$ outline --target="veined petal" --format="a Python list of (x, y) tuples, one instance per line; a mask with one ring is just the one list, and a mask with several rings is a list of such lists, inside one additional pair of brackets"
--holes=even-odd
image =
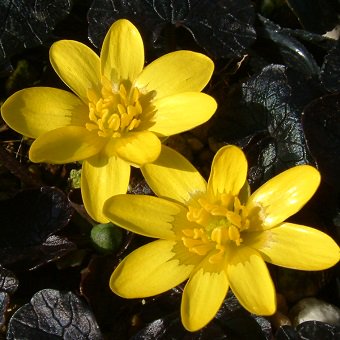
[(340, 259), (340, 249), (334, 240), (326, 234), (316, 229), (301, 225), (289, 223), (284, 223), (279, 226), (262, 232), (249, 233), (249, 238), (247, 234), (247, 242), (250, 246), (255, 248), (264, 255), (265, 261), (284, 267), (302, 270), (309, 270), (313, 271), (326, 269), (336, 264)]
[(103, 207), (106, 200), (111, 196), (126, 193), (128, 187), (130, 176), (130, 165), (116, 156), (106, 157), (104, 153), (100, 153), (83, 162), (81, 180), (81, 189), (84, 206), (91, 217), (96, 221), (102, 223), (106, 223), (110, 220), (103, 214)]
[(219, 265), (213, 270), (206, 270), (206, 266), (212, 267), (206, 258), (199, 266), (191, 276), (185, 287), (182, 298), (181, 309), (181, 314), (182, 322), (185, 328), (190, 331), (196, 331), (204, 327), (213, 319), (220, 308), (229, 288), (227, 276), (223, 267)]
[(300, 210), (313, 195), (319, 186), (320, 180), (320, 174), (314, 167), (307, 165), (300, 165), (289, 169), (279, 174), (265, 183), (250, 196), (246, 206), (249, 213), (250, 224), (258, 225), (258, 210), (261, 209), (261, 216), (262, 224), (261, 228), (266, 229), (277, 225)]
[(142, 39), (136, 27), (132, 23), (124, 19), (115, 21), (106, 35), (103, 43), (100, 57), (101, 63), (101, 73), (114, 84), (118, 84), (122, 81), (129, 80), (131, 84), (137, 76), (142, 71), (144, 64), (144, 47)]
[(139, 298), (153, 296), (164, 292), (176, 286), (186, 280), (189, 276), (193, 267), (192, 265), (181, 265), (177, 259), (173, 259), (175, 254), (172, 249), (176, 241), (162, 240), (157, 240), (139, 248), (127, 256), (118, 266), (113, 273), (110, 279), (110, 287), (114, 293), (122, 297), (129, 298)]
[(104, 139), (99, 137), (96, 133), (89, 132), (86, 128), (77, 126), (67, 126), (52, 130), (38, 137), (33, 143), (29, 151), (29, 157), (32, 162), (40, 163), (41, 162), (60, 164), (83, 160), (92, 156), (99, 152), (103, 148), (105, 141)]
[(79, 42), (71, 40), (60, 40), (53, 44), (50, 49), (50, 61), (54, 69), (58, 75), (63, 81), (73, 92), (79, 96), (82, 101), (86, 104), (88, 103), (87, 90), (91, 89), (97, 93), (100, 98), (101, 91), (100, 60), (98, 55), (95, 52), (85, 45)]
[(33, 138), (37, 138), (43, 134), (51, 130), (69, 125), (84, 126), (86, 120), (88, 116), (88, 107), (72, 93), (58, 89), (42, 87), (24, 89), (17, 92), (10, 96), (1, 107), (1, 113), (4, 120), (9, 127), (25, 136)]
[(169, 96), (153, 102), (155, 109), (155, 113), (153, 119), (156, 122), (148, 129), (163, 136), (168, 136), (192, 129), (193, 128), (206, 122), (214, 113), (217, 107), (216, 101), (210, 96), (204, 93), (190, 92), (185, 92)]
[(246, 158), (242, 150), (235, 146), (229, 145), (231, 146), (226, 146), (219, 149), (214, 158), (208, 183), (208, 192), (214, 197), (219, 196), (219, 194), (224, 193), (234, 195), (238, 195), (246, 180), (248, 167)]
[(163, 144), (160, 155), (154, 163), (146, 164), (141, 168), (143, 175), (153, 192), (160, 197), (166, 197), (182, 203), (188, 202), (193, 197), (191, 196), (200, 192), (205, 193), (206, 191), (206, 181), (188, 160), (176, 151), (164, 145)]
[(210, 79), (214, 69), (214, 65), (211, 59), (204, 55), (199, 53), (188, 51), (177, 51), (165, 55), (157, 59), (148, 65), (137, 78), (134, 85), (148, 92), (155, 91), (157, 99), (183, 92), (199, 92), (206, 86)]
[(180, 205), (171, 201), (152, 196), (142, 195), (120, 195), (109, 198), (106, 202), (103, 210), (104, 214), (109, 220), (123, 228), (148, 237), (166, 239), (175, 239), (174, 224), (179, 228), (184, 228), (183, 222), (187, 221), (186, 217), (187, 209)]
[(249, 312), (260, 315), (272, 315), (276, 309), (276, 299), (275, 288), (266, 265), (259, 253), (249, 247), (239, 246), (233, 253), (228, 262), (227, 269), (227, 273), (231, 289), (243, 307), (247, 309)]
[(134, 166), (138, 167), (147, 163), (152, 162), (159, 156), (161, 149), (161, 143), (158, 137), (154, 133), (147, 131), (142, 131), (138, 132), (129, 132), (124, 136), (117, 138), (112, 138), (108, 144), (106, 148), (106, 152), (110, 155), (114, 154)]

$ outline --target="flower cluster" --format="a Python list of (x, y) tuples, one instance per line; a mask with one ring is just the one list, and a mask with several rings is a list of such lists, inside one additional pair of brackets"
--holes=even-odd
[[(9, 126), (21, 134), (35, 139), (29, 151), (30, 160), (34, 162), (64, 163), (82, 161), (81, 191), (86, 210), (93, 219), (99, 222), (111, 222), (132, 232), (158, 239), (130, 253), (114, 270), (109, 283), (113, 292), (125, 298), (142, 298), (162, 293), (187, 280), (182, 297), (181, 314), (183, 325), (189, 331), (199, 330), (214, 318), (230, 288), (247, 311), (261, 315), (272, 315), (276, 309), (276, 293), (266, 262), (288, 268), (307, 270), (319, 270), (331, 267), (339, 261), (340, 254), (338, 245), (327, 235), (316, 229), (284, 221), (301, 209), (317, 190), (320, 182), (320, 172), (308, 165), (296, 166), (277, 175), (251, 194), (247, 179), (248, 164), (243, 151), (235, 146), (225, 146), (215, 154), (208, 183), (187, 159), (160, 142), (164, 137), (189, 130), (207, 121), (215, 112), (217, 105), (212, 97), (201, 92), (210, 80), (214, 66), (212, 61), (203, 54), (187, 51), (177, 51), (163, 56), (144, 67), (144, 49), (142, 39), (136, 27), (126, 20), (118, 20), (111, 27), (106, 36), (99, 56), (84, 44), (74, 41), (64, 40), (54, 43), (50, 50), (50, 61), (55, 71), (73, 92), (47, 87), (30, 88), (19, 91), (8, 98), (1, 108), (2, 117)], [(150, 187), (157, 196), (126, 195), (130, 177), (130, 166), (139, 167)]]

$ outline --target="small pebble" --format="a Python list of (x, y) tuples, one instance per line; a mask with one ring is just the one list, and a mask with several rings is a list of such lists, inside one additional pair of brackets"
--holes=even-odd
[(333, 325), (340, 325), (340, 309), (336, 306), (316, 298), (305, 298), (301, 300), (295, 305), (294, 305), (290, 311), (290, 317), (294, 326), (296, 326), (306, 321), (312, 321), (314, 320), (324, 322)]

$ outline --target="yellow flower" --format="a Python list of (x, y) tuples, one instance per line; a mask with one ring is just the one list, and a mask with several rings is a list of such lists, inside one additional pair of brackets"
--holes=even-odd
[(84, 204), (91, 217), (100, 222), (108, 222), (102, 213), (103, 204), (107, 198), (119, 193), (126, 193), (130, 176), (130, 165), (138, 167), (146, 163), (152, 162), (159, 156), (161, 149), (160, 137), (176, 134), (193, 128), (207, 121), (216, 110), (216, 103), (213, 98), (200, 92), (210, 80), (214, 66), (212, 60), (199, 53), (188, 51), (178, 51), (162, 56), (144, 68), (144, 52), (143, 41), (136, 27), (126, 20), (118, 20), (111, 27), (104, 40), (100, 57), (87, 46), (77, 41), (63, 40), (54, 43), (50, 50), (50, 61), (57, 74), (74, 93), (47, 87), (30, 88), (19, 91), (8, 98), (1, 108), (2, 117), (11, 128), (24, 135), (35, 139), (30, 149), (29, 156), (32, 162), (65, 163), (83, 160), (81, 186)]
[(131, 195), (120, 195), (108, 199), (104, 206), (104, 214), (113, 222), (122, 227), (139, 234), (160, 239), (141, 247), (130, 254), (120, 263), (111, 276), (110, 285), (113, 292), (125, 298), (138, 298), (151, 296), (167, 291), (189, 278), (182, 296), (181, 313), (183, 325), (188, 331), (196, 331), (211, 321), (219, 309), (230, 287), (240, 302), (248, 311), (261, 315), (272, 315), (276, 309), (276, 298), (275, 289), (265, 262), (289, 268), (304, 270), (321, 270), (332, 266), (339, 261), (339, 248), (332, 238), (318, 230), (306, 226), (284, 222), (289, 217), (296, 213), (313, 195), (320, 182), (319, 171), (308, 165), (296, 166), (274, 177), (250, 195), (247, 180), (247, 161), (242, 151), (234, 146), (222, 147), (215, 156), (208, 184), (186, 159), (171, 149), (163, 146), (162, 154), (155, 163), (146, 165), (141, 169), (151, 188), (159, 197)]

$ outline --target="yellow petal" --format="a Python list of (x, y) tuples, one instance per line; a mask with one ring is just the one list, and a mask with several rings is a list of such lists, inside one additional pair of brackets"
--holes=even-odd
[(214, 158), (208, 183), (208, 192), (214, 197), (215, 197), (222, 193), (228, 193), (232, 195), (238, 195), (246, 180), (247, 172), (247, 161), (243, 152), (241, 149), (235, 146), (229, 145), (219, 149)]
[(96, 133), (90, 133), (86, 128), (75, 126), (67, 126), (52, 130), (38, 137), (33, 143), (29, 151), (29, 157), (31, 161), (37, 163), (42, 162), (60, 164), (83, 160), (92, 156), (99, 152), (102, 148), (104, 144), (104, 139), (99, 137)]
[(180, 265), (178, 260), (172, 258), (176, 255), (172, 251), (175, 242), (166, 240), (158, 240), (141, 247), (130, 254), (120, 263), (113, 273), (110, 279), (110, 287), (114, 293), (122, 297), (129, 298), (139, 298), (153, 296), (164, 292), (176, 286), (184, 281), (188, 278), (193, 267), (192, 265)]
[(175, 238), (174, 227), (175, 224), (178, 228), (183, 228), (185, 227), (184, 223), (188, 224), (186, 217), (187, 211), (183, 206), (171, 201), (152, 196), (142, 195), (117, 195), (107, 200), (103, 210), (104, 214), (109, 220), (123, 228), (148, 237), (167, 239), (171, 239)]
[(51, 130), (61, 127), (72, 125), (83, 126), (88, 116), (88, 107), (73, 94), (62, 90), (44, 87), (38, 87), (34, 88), (30, 88), (19, 91), (10, 96), (1, 107), (1, 113), (6, 124), (14, 130), (28, 137), (37, 138), (41, 135)]
[(316, 229), (301, 225), (289, 223), (284, 223), (279, 226), (263, 232), (249, 233), (249, 239), (247, 236), (247, 241), (253, 247), (258, 249), (264, 256), (265, 261), (284, 267), (302, 270), (309, 270), (313, 271), (326, 269), (336, 264), (340, 258), (340, 249), (334, 240), (326, 234)]
[(155, 111), (153, 118), (156, 122), (148, 129), (163, 136), (168, 136), (192, 129), (193, 128), (206, 122), (214, 113), (217, 107), (216, 101), (210, 96), (203, 93), (191, 92), (186, 92), (170, 96), (154, 101)]
[(101, 63), (101, 73), (114, 84), (118, 84), (123, 80), (129, 80), (130, 85), (142, 70), (144, 65), (144, 48), (142, 39), (136, 27), (132, 23), (124, 19), (115, 21), (106, 35), (103, 43), (100, 57)]
[(213, 319), (220, 308), (223, 301), (227, 293), (229, 285), (226, 273), (222, 268), (216, 268), (216, 271), (205, 270), (205, 265), (208, 261), (207, 259), (195, 272), (190, 278), (184, 289), (181, 306), (181, 314), (182, 322), (185, 328), (190, 331), (196, 331), (204, 327)]
[(188, 160), (176, 151), (166, 146), (162, 145), (162, 149), (159, 157), (152, 163), (144, 165), (141, 169), (144, 177), (152, 190), (157, 196), (169, 198), (179, 202), (185, 203), (191, 199), (192, 195), (200, 192), (205, 193), (206, 191), (206, 181)]
[(204, 55), (199, 53), (188, 51), (177, 51), (165, 55), (157, 59), (148, 65), (136, 79), (135, 86), (142, 88), (149, 92), (154, 90), (157, 99), (183, 92), (200, 92), (208, 83), (213, 73), (214, 65), (211, 59)]
[[(249, 198), (247, 206), (250, 216), (250, 223), (254, 225), (258, 224), (256, 220), (258, 215), (256, 212), (260, 206), (263, 225), (262, 226), (263, 229), (270, 228), (279, 224), (300, 210), (313, 195), (319, 186), (320, 180), (320, 174), (315, 168), (308, 165), (301, 165), (289, 169), (281, 173), (268, 181), (253, 193)], [(255, 221), (252, 223), (252, 218)]]
[(100, 61), (98, 56), (95, 52), (85, 45), (79, 42), (70, 40), (60, 40), (53, 44), (50, 49), (50, 61), (55, 71), (63, 81), (73, 92), (77, 94), (84, 103), (88, 103), (87, 94), (88, 89), (93, 89), (100, 97), (101, 86), (100, 65)]
[(158, 137), (154, 133), (147, 131), (143, 131), (139, 132), (131, 132), (122, 137), (112, 139), (107, 146), (106, 150), (109, 155), (115, 154), (122, 159), (134, 166), (138, 167), (142, 165), (147, 163), (152, 162), (159, 156), (161, 149), (161, 143)]
[(267, 267), (261, 256), (254, 250), (250, 248), (241, 246), (236, 248), (233, 253), (228, 262), (227, 269), (227, 273), (231, 289), (239, 301), (242, 306), (252, 313), (260, 315), (270, 315), (274, 313), (276, 309), (276, 298), (275, 289)]
[(107, 158), (102, 152), (83, 162), (81, 180), (81, 189), (84, 206), (91, 217), (96, 221), (102, 223), (108, 223), (108, 218), (103, 213), (103, 207), (106, 200), (111, 196), (126, 193), (128, 187), (130, 176), (130, 168), (129, 164), (115, 156)]

